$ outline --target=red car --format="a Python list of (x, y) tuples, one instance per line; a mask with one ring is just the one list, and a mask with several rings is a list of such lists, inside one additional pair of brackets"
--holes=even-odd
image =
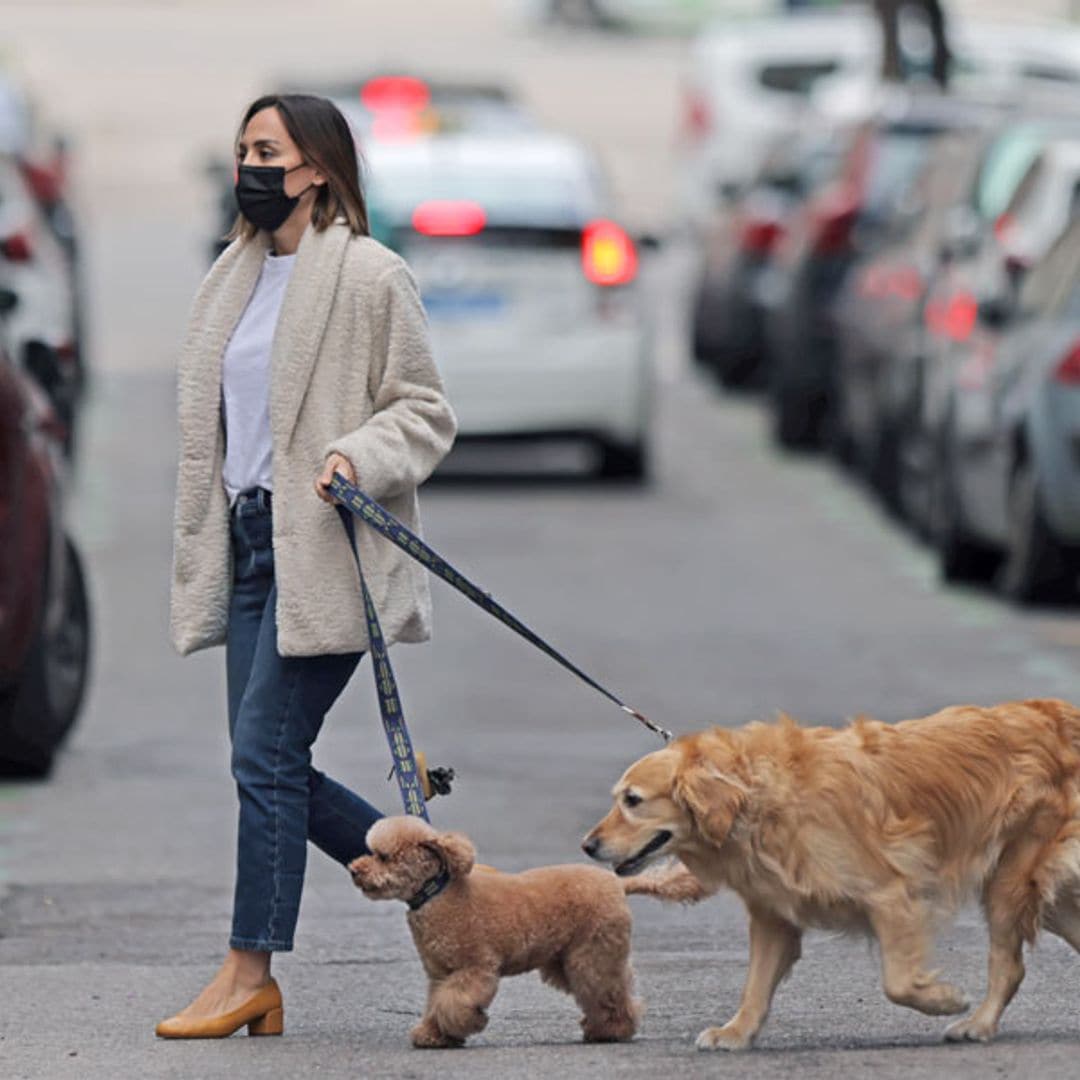
[[(0, 348), (0, 775), (40, 776), (48, 772), (57, 748), (75, 720), (83, 698), (90, 652), (89, 611), (80, 559), (65, 530), (63, 504), (65, 431), (42, 388), (12, 362), (7, 350)], [(10, 311), (17, 301), (13, 293), (0, 289), (0, 312)]]

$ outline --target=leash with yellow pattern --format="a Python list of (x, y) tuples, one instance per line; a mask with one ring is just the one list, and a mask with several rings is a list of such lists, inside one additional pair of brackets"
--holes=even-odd
[(328, 488), (338, 501), (337, 509), (348, 533), (359, 574), (382, 717), (406, 811), (427, 818), (421, 780), (406, 727), (396, 683), (374, 605), (365, 584), (355, 541), (354, 519), (359, 520), (396, 545), (436, 576), (447, 582), (478, 606), (535, 646), (667, 742), (672, 738), (671, 733), (628, 705), (560, 653), (484, 591), (459, 572), (387, 510), (336, 472)]

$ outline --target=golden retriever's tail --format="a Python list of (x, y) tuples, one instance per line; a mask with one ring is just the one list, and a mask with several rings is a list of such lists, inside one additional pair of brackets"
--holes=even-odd
[(652, 896), (667, 902), (690, 904), (699, 902), (715, 893), (717, 889), (704, 886), (681, 862), (674, 862), (639, 875), (622, 879), (625, 893)]

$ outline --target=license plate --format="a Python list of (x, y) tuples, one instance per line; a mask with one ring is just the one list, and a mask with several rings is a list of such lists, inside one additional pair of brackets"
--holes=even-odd
[(425, 291), (422, 296), (423, 302), (429, 316), (433, 320), (447, 321), (456, 320), (479, 320), (496, 318), (504, 312), (507, 300), (502, 292), (492, 290), (478, 291), (452, 289)]

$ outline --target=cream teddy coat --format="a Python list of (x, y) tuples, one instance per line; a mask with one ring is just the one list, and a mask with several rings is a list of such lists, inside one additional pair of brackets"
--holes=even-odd
[[(451, 447), (457, 426), (430, 351), (426, 320), (413, 278), (403, 260), (373, 239), (353, 235), (343, 222), (317, 232), (309, 226), (300, 243), (272, 343), (270, 396), (274, 489), (273, 522), (278, 652), (287, 657), (367, 650), (368, 641), (356, 568), (337, 511), (314, 493), (314, 481), (331, 451), (341, 452), (353, 465), (360, 487), (414, 530), (420, 528), (416, 490)], [(171, 634), (174, 646), (183, 655), (225, 641), (232, 580), (229, 510), (222, 478), (225, 439), (221, 405), (222, 355), (252, 293), (271, 239), (262, 231), (252, 239), (234, 241), (216, 261), (196, 294), (178, 373), (179, 452), (171, 600)], [(392, 544), (357, 523), (358, 546), (366, 580), (388, 642), (424, 640), (430, 636), (430, 598), (426, 571)]]

